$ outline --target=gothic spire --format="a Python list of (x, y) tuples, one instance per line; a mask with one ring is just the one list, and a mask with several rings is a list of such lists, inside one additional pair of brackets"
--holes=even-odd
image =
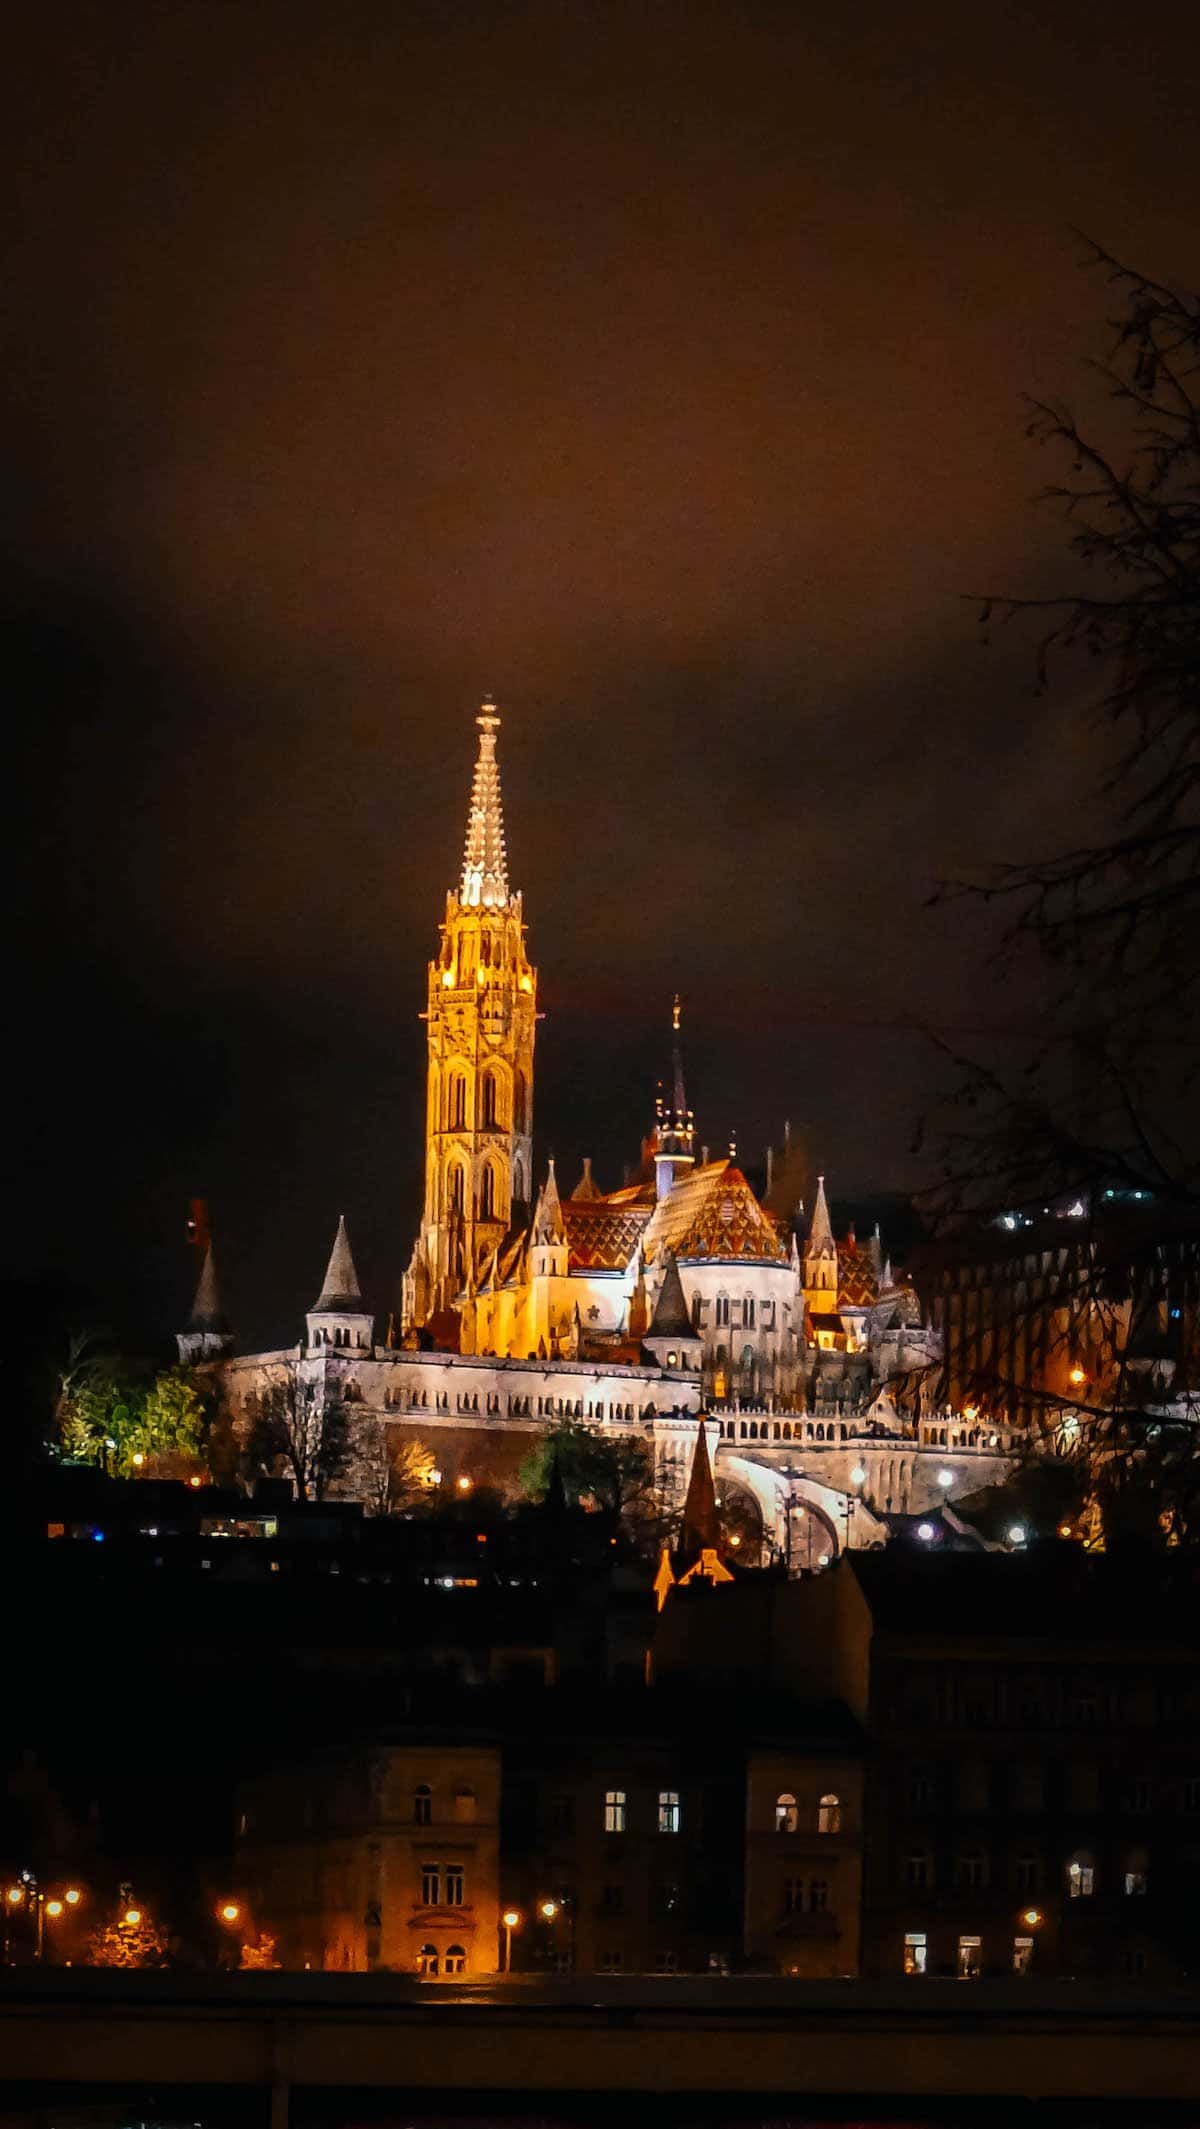
[(554, 1158), (550, 1157), (547, 1178), (540, 1191), (534, 1217), (532, 1238), (533, 1244), (561, 1243), (566, 1241), (566, 1232), (556, 1180)]
[(207, 1247), (190, 1317), (189, 1329), (199, 1332), (224, 1333), (228, 1328), (222, 1307), (211, 1240)]
[(707, 1446), (705, 1422), (702, 1416), (699, 1424), (681, 1525), (681, 1550), (684, 1555), (698, 1555), (705, 1549), (716, 1549), (718, 1544), (718, 1528), (714, 1480)]
[(491, 698), (486, 698), (476, 721), (480, 732), (479, 749), (473, 777), (459, 901), (466, 906), (502, 907), (509, 902), (509, 890), (502, 813), (499, 767), (496, 757), (496, 736), (501, 722)]
[(808, 1254), (815, 1254), (825, 1249), (833, 1250), (834, 1240), (825, 1192), (824, 1176), (819, 1174), (817, 1192), (808, 1238)]
[(340, 1214), (337, 1231), (320, 1294), (312, 1312), (363, 1312), (363, 1302), (350, 1247), (344, 1216)]
[(649, 1336), (676, 1337), (690, 1336), (693, 1330), (676, 1258), (669, 1249), (664, 1254), (664, 1270), (651, 1321)]

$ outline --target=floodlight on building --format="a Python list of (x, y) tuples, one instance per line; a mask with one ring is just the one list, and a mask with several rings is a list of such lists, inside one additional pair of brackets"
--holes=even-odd
[(867, 1476), (865, 1468), (860, 1464), (856, 1464), (851, 1471), (850, 1476), (851, 1482), (854, 1486), (859, 1487), (865, 1484)]
[(1023, 1545), (1026, 1541), (1027, 1535), (1025, 1527), (1021, 1524), (1013, 1524), (1009, 1529), (1007, 1534), (1009, 1543), (1015, 1546)]
[(946, 1490), (953, 1484), (955, 1475), (953, 1471), (944, 1468), (937, 1473), (937, 1482), (940, 1488)]
[(124, 1926), (132, 1928), (137, 1927), (142, 1921), (142, 1911), (135, 1907), (128, 1907), (121, 1918)]
[(922, 1522), (917, 1529), (918, 1538), (927, 1543), (932, 1542), (936, 1535), (935, 1526), (928, 1522)]

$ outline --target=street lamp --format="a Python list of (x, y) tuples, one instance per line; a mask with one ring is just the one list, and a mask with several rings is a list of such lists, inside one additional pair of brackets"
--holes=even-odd
[(511, 1954), (512, 1932), (520, 1926), (522, 1919), (520, 1911), (510, 1908), (503, 1912), (501, 1919), (504, 1930), (504, 1950), (502, 1971), (507, 1974), (511, 1969)]
[(233, 1926), (241, 1919), (241, 1909), (239, 1903), (232, 1901), (225, 1901), (218, 1910), (219, 1919), (228, 1925)]

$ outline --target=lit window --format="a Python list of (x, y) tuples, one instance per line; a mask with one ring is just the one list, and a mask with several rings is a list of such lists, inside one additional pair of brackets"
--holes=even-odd
[(906, 1975), (924, 1975), (927, 1970), (927, 1934), (922, 1932), (911, 1932), (904, 1935), (903, 1970)]
[(464, 1902), (464, 1870), (461, 1864), (446, 1865), (445, 1876), (445, 1901), (447, 1905), (461, 1906)]
[(604, 1831), (609, 1834), (620, 1834), (626, 1831), (626, 1791), (610, 1790), (605, 1793), (604, 1820)]
[(1070, 1860), (1067, 1867), (1067, 1884), (1068, 1896), (1073, 1899), (1091, 1897), (1094, 1892), (1094, 1864), (1090, 1855), (1081, 1853)]
[(795, 1796), (789, 1792), (784, 1792), (777, 1799), (775, 1807), (775, 1833), (791, 1834), (798, 1832), (799, 1814)]
[(827, 1793), (821, 1797), (818, 1808), (818, 1832), (824, 1834), (832, 1834), (841, 1831), (841, 1810), (839, 1797), (833, 1793)]
[(426, 1905), (440, 1905), (440, 1866), (436, 1863), (427, 1863), (422, 1866), (421, 1877), (421, 1902)]
[(467, 1961), (465, 1949), (461, 1945), (453, 1944), (447, 1948), (444, 1963), (444, 1971), (446, 1975), (462, 1975), (466, 1972)]
[(432, 1807), (432, 1790), (428, 1784), (419, 1784), (414, 1791), (413, 1802), (413, 1819), (416, 1824), (427, 1824), (431, 1823)]
[(1020, 1975), (1028, 1974), (1032, 1965), (1034, 1942), (1032, 1937), (1024, 1936), (1014, 1938), (1012, 1967), (1015, 1974)]
[(661, 1791), (658, 1798), (658, 1829), (660, 1834), (679, 1834), (681, 1826), (681, 1810), (679, 1793), (672, 1791)]
[(981, 1939), (977, 1936), (960, 1936), (958, 1940), (957, 1973), (959, 1978), (979, 1978), (982, 1970), (981, 1951)]
[(427, 1978), (436, 1978), (439, 1972), (439, 1954), (436, 1946), (428, 1943), (422, 1946), (418, 1954), (418, 1971), (421, 1976)]

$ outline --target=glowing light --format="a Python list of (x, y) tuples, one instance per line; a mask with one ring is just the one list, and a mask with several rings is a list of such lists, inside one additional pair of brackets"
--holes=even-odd
[(935, 1536), (935, 1528), (931, 1523), (923, 1522), (918, 1526), (917, 1535), (924, 1542), (931, 1542)]
[(532, 988), (532, 979), (530, 975), (525, 974), (520, 977), (520, 988), (525, 992), (531, 992)]
[(74, 1887), (70, 1887), (65, 1892), (64, 1897), (67, 1905), (73, 1907), (79, 1904), (82, 1896), (80, 1890)]
[(519, 1926), (522, 1918), (520, 1912), (514, 1909), (506, 1909), (502, 1916), (502, 1921), (505, 1928), (511, 1930)]
[(948, 1488), (954, 1483), (954, 1472), (948, 1469), (941, 1469), (937, 1475), (937, 1483), (943, 1490)]
[(448, 988), (453, 986), (453, 970), (447, 967), (442, 974), (442, 986)]
[(1025, 1544), (1027, 1534), (1024, 1526), (1020, 1524), (1013, 1524), (1007, 1533), (1010, 1544), (1015, 1545)]
[(241, 1911), (240, 1906), (235, 1902), (230, 1901), (223, 1904), (219, 1911), (220, 1918), (227, 1924), (234, 1924), (240, 1919)]
[(974, 1405), (969, 1405), (964, 1408), (963, 1416), (967, 1421), (972, 1422), (978, 1417), (978, 1407)]
[(145, 1464), (146, 1460), (144, 1452), (134, 1452), (131, 1461), (134, 1466), (140, 1468)]
[(430, 1486), (435, 1486), (441, 1483), (443, 1474), (439, 1468), (432, 1468), (429, 1473), (428, 1478), (428, 1482)]
[(473, 1486), (473, 1482), (471, 1478), (465, 1474), (458, 1477), (456, 1484), (459, 1491), (465, 1493), (470, 1492)]
[(540, 1911), (545, 1920), (552, 1921), (556, 1917), (559, 1911), (559, 1904), (554, 1899), (547, 1899), (540, 1904)]
[(481, 966), (477, 970), (477, 985), (481, 987), (486, 983), (486, 972)]
[(865, 1468), (860, 1464), (856, 1464), (851, 1471), (850, 1475), (851, 1483), (857, 1487), (866, 1483), (867, 1473)]
[(1058, 1526), (1058, 1534), (1061, 1538), (1068, 1539), (1073, 1535), (1072, 1525), (1065, 1523)]
[(122, 1918), (123, 1925), (132, 1928), (136, 1927), (142, 1922), (142, 1911), (134, 1906), (126, 1909)]
[(14, 1905), (20, 1903), (24, 1897), (23, 1888), (19, 1886), (13, 1886), (8, 1888), (6, 1897), (9, 1903)]
[(729, 1541), (730, 1545), (735, 1548), (740, 1546), (741, 1542), (741, 1537), (737, 1534), (733, 1534)]
[(199, 1489), (203, 1483), (202, 1477), (194, 1474), (189, 1480), (189, 1486), (193, 1489)]
[(56, 1899), (51, 1899), (46, 1904), (46, 1913), (49, 1918), (56, 1919), (60, 1917), (63, 1911), (63, 1901)]
[(1033, 1928), (1039, 1926), (1043, 1918), (1040, 1910), (1035, 1907), (1031, 1907), (1023, 1912), (1021, 1919), (1026, 1926)]
[(1078, 1387), (1086, 1381), (1086, 1374), (1082, 1366), (1076, 1365), (1069, 1372), (1069, 1380), (1071, 1384)]

